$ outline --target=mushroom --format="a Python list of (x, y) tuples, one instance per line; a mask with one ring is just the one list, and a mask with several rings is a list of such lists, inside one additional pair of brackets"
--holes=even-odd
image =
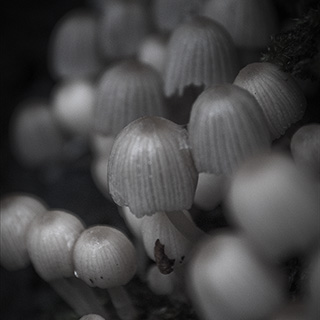
[(79, 316), (91, 313), (96, 313), (105, 316), (106, 314), (99, 302), (92, 289), (79, 280), (74, 277), (74, 267), (72, 259), (72, 252), (74, 244), (76, 240), (84, 229), (84, 226), (77, 216), (68, 212), (61, 210), (50, 210), (45, 215), (41, 215), (34, 219), (29, 228), (26, 239), (27, 249), (32, 263), (39, 276), (50, 284), (55, 291), (70, 305)]
[(190, 297), (199, 313), (201, 319), (208, 320), (214, 319), (219, 320), (252, 320), (269, 319), (286, 301), (286, 286), (285, 277), (273, 266), (266, 263), (257, 256), (254, 250), (243, 235), (224, 231), (200, 243), (190, 262), (188, 271), (189, 277), (188, 286)]
[(2, 266), (9, 270), (17, 270), (22, 269), (29, 265), (30, 261), (26, 245), (26, 234), (29, 227), (34, 218), (45, 213), (47, 210), (46, 206), (43, 201), (30, 194), (14, 193), (3, 195), (0, 201), (0, 223), (1, 227), (0, 240), (0, 261)]
[(53, 77), (57, 79), (65, 79), (86, 77), (94, 77), (99, 73), (102, 66), (102, 62), (96, 49), (97, 45), (97, 33), (96, 16), (90, 10), (74, 9), (61, 18), (56, 25), (51, 35), (49, 46), (49, 69)]
[(231, 223), (239, 227), (265, 257), (278, 263), (296, 254), (305, 253), (313, 248), (319, 238), (319, 183), (311, 178), (298, 168), (288, 156), (278, 153), (270, 153), (265, 155), (261, 155), (250, 160), (243, 164), (233, 177), (224, 204), (226, 206), (229, 217)]
[(301, 119), (305, 111), (307, 102), (302, 90), (292, 76), (288, 73), (283, 72), (280, 67), (274, 64), (266, 62), (255, 62), (248, 65), (241, 69), (234, 81), (235, 84), (247, 90), (255, 96), (267, 120), (267, 124), (271, 135), (272, 140), (279, 138), (291, 125)]
[(136, 254), (135, 249), (130, 240), (120, 231), (112, 227), (100, 225), (91, 227), (83, 231), (74, 246), (73, 251), (74, 274), (80, 279), (90, 286), (107, 289), (113, 304), (120, 318), (123, 320), (135, 319), (137, 316), (137, 312), (127, 292), (123, 286), (131, 280), (136, 271)]
[(85, 315), (78, 320), (104, 320), (106, 319), (100, 316), (101, 315), (93, 314), (87, 314), (89, 315)]
[(238, 69), (238, 64), (236, 51), (231, 37), (224, 27), (209, 18), (203, 17), (194, 17), (193, 19), (177, 27), (173, 32), (170, 38), (168, 46), (167, 57), (164, 74), (164, 90), (166, 96), (171, 96), (177, 92), (181, 96), (185, 88), (191, 85), (196, 86), (203, 86), (206, 88), (209, 86), (224, 83), (231, 83), (237, 75)]
[(298, 129), (293, 135), (291, 139), (290, 145), (291, 153), (296, 164), (311, 174), (316, 176), (319, 180), (320, 176), (320, 123), (312, 123), (303, 126)]
[(271, 142), (265, 118), (257, 102), (251, 94), (245, 90), (235, 85), (229, 84), (213, 86), (205, 90), (196, 100), (192, 108), (189, 125), (188, 126), (191, 149), (198, 172), (212, 173), (216, 175), (224, 174), (228, 175), (237, 170), (238, 166), (248, 158), (270, 148)]

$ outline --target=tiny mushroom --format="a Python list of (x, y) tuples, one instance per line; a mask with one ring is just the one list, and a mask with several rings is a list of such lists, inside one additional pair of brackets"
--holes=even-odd
[(74, 246), (73, 252), (74, 272), (76, 276), (87, 284), (92, 287), (97, 287), (103, 289), (107, 289), (113, 304), (120, 318), (123, 320), (135, 319), (138, 314), (127, 292), (123, 286), (129, 282), (135, 274), (137, 265), (135, 249), (130, 240), (120, 231), (112, 227), (100, 225), (91, 227), (83, 231)]

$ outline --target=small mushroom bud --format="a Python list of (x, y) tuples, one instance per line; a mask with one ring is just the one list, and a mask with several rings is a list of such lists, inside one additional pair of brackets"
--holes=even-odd
[(312, 249), (319, 238), (319, 184), (308, 176), (296, 166), (292, 160), (283, 154), (275, 153), (254, 158), (245, 163), (234, 176), (231, 182), (225, 204), (228, 210), (231, 222), (240, 227), (260, 252), (270, 259), (279, 262), (295, 254), (300, 254)]
[(199, 96), (193, 105), (188, 128), (190, 140), (191, 149), (195, 162), (198, 171), (216, 174), (230, 174), (236, 170), (240, 164), (248, 158), (269, 148), (271, 144), (270, 138), (265, 118), (257, 102), (251, 94), (245, 90), (237, 86), (230, 84), (210, 87)]
[(100, 316), (101, 315), (93, 314), (89, 314), (87, 315), (86, 315), (80, 318), (79, 320), (104, 320), (106, 319)]
[(247, 90), (255, 96), (267, 120), (267, 124), (271, 135), (272, 140), (278, 138), (294, 123), (301, 119), (306, 109), (306, 99), (301, 88), (290, 74), (284, 72), (277, 66), (271, 63), (263, 62), (258, 62), (249, 64), (241, 70), (234, 81), (235, 84)]
[(94, 131), (106, 136), (110, 135), (114, 137), (127, 125), (132, 121), (143, 116), (166, 116), (161, 76), (150, 66), (135, 60), (126, 60), (120, 62), (107, 70), (102, 76), (98, 84), (97, 95), (97, 104), (94, 114)]
[(259, 258), (243, 236), (226, 232), (217, 235), (200, 244), (189, 264), (189, 281), (188, 285), (190, 296), (202, 319), (208, 320), (215, 319), (220, 320), (224, 319), (233, 320), (252, 320), (269, 319), (283, 304), (286, 300), (286, 285), (285, 278), (272, 266), (264, 263)]
[(319, 179), (320, 177), (320, 124), (313, 123), (303, 126), (294, 133), (291, 140), (290, 147), (293, 158), (296, 164), (308, 172), (312, 175), (314, 175)]
[(231, 37), (225, 29), (221, 25), (210, 19), (205, 17), (196, 17), (191, 20), (181, 25), (172, 33), (168, 46), (167, 60), (164, 74), (165, 92), (166, 96), (170, 96), (177, 92), (181, 96), (185, 88), (190, 85), (207, 87), (213, 85), (224, 83), (232, 83), (238, 71), (237, 54)]
[(112, 301), (121, 319), (134, 319), (136, 315), (136, 311), (126, 291), (122, 286), (128, 283), (135, 274), (137, 265), (135, 248), (127, 237), (121, 232), (111, 227), (105, 226), (95, 226), (84, 230), (76, 242), (73, 251), (73, 258), (75, 269), (75, 275), (90, 286), (104, 289), (108, 289)]
[(20, 194), (9, 194), (2, 197), (0, 201), (0, 223), (1, 227), (0, 240), (0, 261), (2, 266), (9, 270), (18, 270), (26, 267), (30, 262), (30, 260), (26, 245), (26, 235), (29, 227), (34, 218), (45, 213), (47, 209), (45, 205), (42, 201), (31, 195), (25, 194)]
[(187, 131), (180, 126), (168, 120), (158, 117), (143, 117), (131, 123), (121, 131), (114, 143), (109, 160), (108, 173), (109, 189), (113, 199), (119, 206), (129, 206), (130, 210), (138, 217), (152, 214), (159, 211), (171, 211), (189, 209), (192, 204), (198, 175), (193, 162), (188, 141)]
[(114, 59), (125, 58), (132, 56), (136, 53), (141, 42), (149, 32), (148, 14), (140, 1), (112, 0), (110, 1), (105, 1), (98, 18), (98, 27), (97, 31), (98, 39), (98, 48), (103, 57), (107, 59)]
[(94, 85), (91, 81), (83, 79), (78, 79), (74, 80), (65, 80), (58, 84), (54, 89), (52, 95), (52, 105), (53, 115), (61, 127), (68, 133), (72, 135), (87, 138), (92, 128), (93, 110), (95, 103), (96, 90)]
[(66, 14), (56, 25), (51, 36), (49, 47), (49, 68), (51, 73), (55, 78), (60, 79), (87, 77), (91, 77), (97, 75), (101, 68), (101, 62), (96, 49), (97, 33), (97, 28), (94, 14), (87, 10), (76, 9)]

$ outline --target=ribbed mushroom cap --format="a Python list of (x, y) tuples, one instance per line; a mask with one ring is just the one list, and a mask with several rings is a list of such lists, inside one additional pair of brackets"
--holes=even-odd
[(164, 101), (161, 77), (155, 69), (141, 62), (133, 60), (127, 60), (119, 63), (107, 70), (99, 81), (97, 95), (97, 104), (94, 116), (94, 125), (95, 131), (105, 135), (110, 135), (115, 136), (128, 124), (132, 121), (143, 116), (165, 116), (165, 112)]
[(149, 32), (148, 14), (142, 4), (138, 1), (112, 0), (105, 3), (103, 8), (100, 12), (100, 16), (98, 20), (98, 34), (99, 48), (103, 56), (110, 59), (117, 58), (115, 59), (123, 58), (134, 55), (136, 53), (141, 42)]
[(201, 8), (204, 2), (203, 0), (154, 0), (152, 4), (152, 12), (155, 24), (157, 28), (161, 31), (166, 32), (171, 31), (179, 25), (194, 16), (199, 14), (201, 12)]
[(105, 289), (124, 285), (131, 280), (136, 271), (136, 257), (135, 248), (127, 237), (120, 231), (111, 227), (105, 226), (95, 226), (84, 230), (74, 246), (73, 254), (73, 258), (75, 269), (75, 275), (89, 285)]
[(307, 175), (296, 166), (292, 159), (282, 154), (275, 153), (251, 159), (242, 166), (234, 176), (231, 182), (225, 204), (228, 209), (231, 222), (240, 227), (259, 250), (270, 260), (281, 261), (295, 254), (304, 253), (315, 245), (319, 237), (319, 184)]
[(261, 107), (266, 117), (269, 129), (272, 139), (278, 138), (294, 123), (301, 119), (306, 109), (306, 99), (301, 89), (294, 79), (290, 74), (284, 72), (277, 66), (273, 64), (265, 62), (256, 62), (248, 65), (241, 70), (234, 81), (235, 84), (247, 90), (255, 96)]
[(221, 320), (254, 320), (269, 319), (275, 311), (279, 309), (286, 300), (286, 285), (285, 278), (278, 271), (271, 266), (262, 262), (252, 249), (250, 245), (243, 236), (225, 232), (215, 236), (205, 242), (200, 244), (189, 264), (189, 280), (188, 284), (190, 296), (195, 306), (204, 320), (210, 320), (214, 319)]
[(74, 135), (88, 136), (88, 135), (92, 128), (93, 110), (95, 105), (96, 89), (92, 81), (82, 79), (70, 80), (66, 80), (59, 83), (54, 89), (52, 93), (52, 103), (53, 115), (61, 127), (67, 132)]
[(270, 41), (271, 36), (278, 30), (276, 11), (271, 0), (262, 0), (258, 1), (254, 0), (208, 0), (204, 6), (202, 11), (204, 15), (222, 24), (231, 35), (236, 45), (240, 47), (255, 48), (263, 48), (267, 46)]
[(180, 126), (168, 120), (158, 117), (143, 117), (131, 123), (121, 131), (114, 143), (109, 160), (108, 175), (110, 193), (117, 204), (121, 206), (127, 205), (134, 214), (138, 217), (152, 214), (158, 211), (173, 211), (187, 209), (191, 207), (197, 182), (198, 175), (193, 162), (188, 141), (187, 131)]
[(177, 92), (182, 95), (184, 88), (190, 85), (207, 87), (211, 85), (226, 83), (231, 83), (234, 79), (238, 71), (238, 60), (232, 38), (225, 29), (221, 25), (206, 17), (195, 17), (190, 21), (181, 25), (173, 32), (169, 41), (164, 75), (165, 85), (165, 95), (170, 96)]
[(199, 96), (193, 105), (188, 129), (189, 131), (191, 149), (198, 171), (216, 174), (231, 174), (245, 159), (270, 147), (270, 138), (265, 119), (260, 107), (257, 102), (251, 94), (245, 90), (237, 86), (229, 84), (215, 86), (207, 89)]
[(45, 102), (39, 101), (26, 101), (17, 107), (10, 121), (10, 139), (12, 150), (18, 161), (22, 164), (29, 167), (35, 167), (44, 164), (62, 159), (63, 150), (65, 141), (60, 128), (53, 116), (53, 112)]
[(97, 34), (96, 17), (89, 11), (85, 11), (77, 9), (65, 15), (56, 25), (51, 36), (51, 40), (49, 50), (49, 65), (51, 73), (54, 77), (59, 79), (94, 76), (100, 71), (102, 65), (97, 52)]
[(72, 259), (72, 252), (74, 243), (84, 229), (84, 226), (80, 220), (74, 215), (64, 211), (58, 210), (47, 211), (45, 215), (37, 217), (30, 226), (27, 236), (27, 247), (30, 258), (38, 274), (45, 280), (49, 282), (58, 279), (70, 277), (73, 277), (74, 273), (74, 269)]
[(295, 163), (303, 168), (307, 171), (319, 178), (320, 178), (320, 124), (314, 123), (303, 126), (295, 132), (292, 137), (290, 145), (291, 153), (294, 159)]
[(2, 197), (0, 201), (0, 224), (1, 228), (0, 237), (0, 261), (2, 266), (9, 270), (19, 270), (29, 265), (30, 260), (26, 245), (26, 234), (29, 227), (34, 218), (45, 213), (47, 209), (43, 202), (32, 195), (24, 194), (9, 194)]

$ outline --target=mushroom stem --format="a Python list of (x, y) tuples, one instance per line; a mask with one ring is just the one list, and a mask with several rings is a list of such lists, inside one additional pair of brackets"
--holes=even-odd
[(200, 239), (204, 237), (206, 233), (196, 226), (194, 222), (184, 214), (180, 211), (173, 211), (171, 212), (165, 212), (167, 216), (170, 221), (179, 232), (190, 241), (192, 242), (196, 242)]
[(93, 291), (93, 289), (88, 286), (82, 281), (78, 279), (74, 278), (63, 278), (55, 280), (48, 282), (51, 286), (57, 293), (74, 311), (77, 315), (81, 316), (94, 313), (100, 315), (106, 319), (110, 319), (106, 311), (100, 303), (98, 299)]
[(121, 320), (133, 320), (137, 318), (138, 313), (132, 302), (132, 301), (126, 290), (123, 286), (116, 286), (118, 287), (113, 287), (107, 289), (111, 299), (113, 305), (118, 315)]

